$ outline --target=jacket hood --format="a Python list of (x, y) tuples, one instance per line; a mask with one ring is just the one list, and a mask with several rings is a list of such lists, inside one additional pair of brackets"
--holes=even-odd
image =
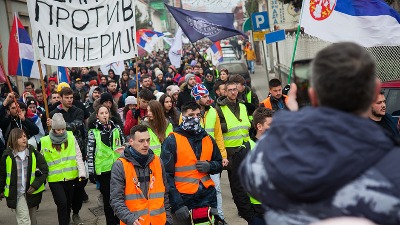
[(315, 108), (307, 107), (297, 112), (292, 112), (284, 110), (278, 112), (274, 117), (271, 127), (268, 132), (259, 142), (259, 146), (264, 146), (265, 152), (264, 159), (269, 176), (273, 184), (290, 197), (294, 199), (316, 201), (334, 194), (337, 189), (356, 178), (382, 158), (385, 154), (395, 147), (395, 142), (377, 125), (368, 119), (328, 108), (320, 107)]
[(90, 104), (91, 103), (95, 102), (94, 101), (92, 96), (95, 89), (99, 87), (96, 86), (92, 86), (89, 91), (88, 96)]
[[(134, 166), (141, 166), (137, 161), (132, 155), (129, 149), (132, 146), (127, 146), (123, 152), (121, 153), (120, 157), (124, 158), (131, 162)], [(148, 161), (146, 162), (146, 166), (150, 164), (150, 163), (153, 159), (154, 158), (154, 154), (152, 150), (150, 148), (148, 153), (149, 155)]]

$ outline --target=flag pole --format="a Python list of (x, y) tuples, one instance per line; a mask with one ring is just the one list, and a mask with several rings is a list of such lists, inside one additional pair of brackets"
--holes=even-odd
[(291, 61), (289, 75), (288, 80), (288, 84), (292, 83), (291, 82), (291, 79), (293, 71), (293, 63), (295, 58), (297, 47), (299, 36), (301, 28), (301, 21), (303, 14), (304, 2), (303, 0), (300, 15), (299, 22), (296, 33), (296, 37), (295, 41), (294, 48)]
[[(46, 89), (42, 88), (42, 92), (44, 97), (44, 101), (45, 113), (47, 120), (49, 117), (49, 112), (48, 108), (47, 97), (45, 91), (45, 90)], [(40, 78), (41, 83), (42, 87), (46, 87), (45, 86), (45, 85), (43, 77), (42, 69), (40, 60), (38, 60), (37, 63), (38, 63)], [(48, 127), (48, 131), (50, 131), (51, 127), (49, 125)]]

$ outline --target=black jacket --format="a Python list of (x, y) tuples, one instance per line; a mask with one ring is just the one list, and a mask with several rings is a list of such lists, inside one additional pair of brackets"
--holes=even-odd
[[(33, 146), (29, 145), (28, 169), (27, 173), (26, 182), (26, 192), (29, 188), (31, 186), (37, 190), (41, 185), (45, 182), (48, 175), (48, 166), (42, 154), (34, 149)], [(18, 178), (16, 161), (12, 150), (9, 147), (4, 153), (1, 158), (0, 165), (0, 193), (3, 193), (5, 187), (7, 174), (6, 173), (6, 160), (9, 155), (13, 161), (12, 166), (9, 197), (6, 198), (8, 207), (16, 210), (18, 192), (17, 191), (17, 180)], [(42, 192), (35, 194), (26, 194), (26, 198), (28, 206), (28, 209), (39, 205), (41, 201), (42, 197)], [(32, 184), (29, 184), (30, 182), (32, 163), (32, 154), (35, 154), (36, 160), (36, 168), (40, 170), (42, 174), (41, 176), (36, 176)]]
[(182, 106), (182, 105), (186, 103), (194, 100), (191, 95), (191, 88), (190, 90), (185, 82), (181, 87), (181, 91), (178, 95), (178, 97), (176, 106), (180, 111)]
[(400, 224), (400, 177), (398, 172), (400, 168), (398, 161), (400, 154), (400, 149), (397, 142), (392, 139), (378, 126), (368, 119), (329, 108), (319, 107), (306, 107), (297, 112), (291, 112), (283, 110), (274, 115), (274, 120), (271, 127), (258, 143), (242, 164), (239, 170), (243, 185), (251, 195), (261, 201), (268, 209), (265, 215), (266, 224), (275, 224), (286, 225), (291, 224), (302, 225), (328, 218), (346, 216), (364, 217), (378, 224)]
[[(214, 187), (206, 189), (201, 182), (198, 191), (194, 194), (180, 194), (175, 185), (175, 166), (177, 158), (176, 153), (177, 146), (175, 137), (171, 134), (166, 138), (162, 144), (162, 148), (160, 156), (164, 164), (167, 175), (168, 185), (169, 188), (171, 209), (173, 213), (181, 207), (186, 206), (191, 209), (208, 206), (215, 208), (217, 207), (216, 191)], [(176, 127), (174, 131), (188, 138), (188, 140), (198, 160), (200, 158), (202, 147), (202, 139), (208, 134), (203, 130), (200, 134), (196, 135), (189, 134), (180, 127)], [(209, 174), (216, 174), (222, 172), (222, 157), (215, 140), (211, 137), (213, 144), (213, 152), (210, 162), (210, 169)]]
[(26, 117), (24, 121), (22, 121), (18, 118), (14, 118), (10, 115), (7, 115), (6, 111), (6, 107), (4, 107), (1, 103), (0, 108), (0, 127), (3, 133), (3, 137), (4, 137), (6, 144), (10, 131), (15, 128), (21, 128), (20, 126), (22, 125), (22, 128), (29, 138), (39, 133), (39, 129), (35, 124), (33, 121)]

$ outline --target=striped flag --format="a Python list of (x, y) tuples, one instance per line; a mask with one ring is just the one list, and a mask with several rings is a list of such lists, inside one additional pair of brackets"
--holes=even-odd
[(70, 83), (70, 78), (69, 73), (67, 68), (62, 66), (58, 66), (58, 81), (59, 83), (63, 82)]

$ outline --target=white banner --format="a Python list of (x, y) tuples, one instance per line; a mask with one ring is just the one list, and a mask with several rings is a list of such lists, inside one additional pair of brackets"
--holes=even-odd
[[(122, 73), (125, 69), (124, 65), (124, 61), (118, 61), (120, 62), (109, 63), (111, 64), (102, 65), (101, 64), (100, 69), (104, 75), (108, 75), (108, 71), (113, 68), (115, 76), (116, 75), (122, 75)], [(122, 76), (121, 77), (122, 79)]]
[(132, 58), (137, 54), (136, 39), (135, 10), (134, 0), (81, 0), (77, 1), (53, 0), (39, 0), (41, 1), (27, 0), (32, 30), (34, 46), (39, 49), (35, 60), (40, 60), (43, 64), (60, 66), (77, 67), (108, 64), (114, 62)]
[(172, 45), (169, 51), (169, 57), (171, 64), (177, 68), (179, 68), (181, 64), (182, 50), (182, 35), (183, 33), (181, 28), (179, 26), (179, 28), (176, 33), (173, 44)]

